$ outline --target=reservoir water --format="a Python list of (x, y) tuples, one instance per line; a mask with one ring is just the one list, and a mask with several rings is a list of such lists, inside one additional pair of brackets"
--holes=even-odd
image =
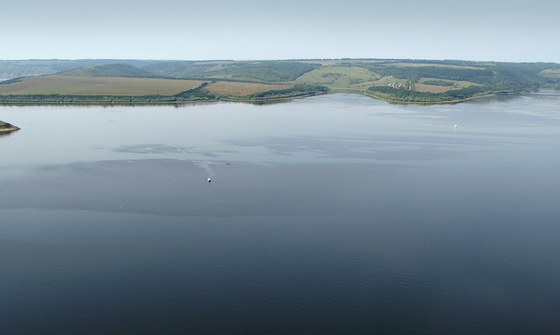
[(0, 118), (23, 129), (0, 139), (0, 334), (556, 334), (560, 328), (560, 174), (560, 92), (541, 92), (516, 97), (483, 99), (455, 105), (428, 106), (394, 105), (353, 94), (326, 95), (276, 104), (211, 103), (176, 106), (0, 106)]

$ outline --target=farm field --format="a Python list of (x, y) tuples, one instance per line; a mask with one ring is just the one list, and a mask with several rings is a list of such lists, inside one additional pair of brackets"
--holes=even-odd
[(0, 85), (0, 94), (4, 95), (8, 94), (17, 95), (48, 95), (52, 94), (69, 95), (102, 95), (125, 96), (160, 95), (173, 95), (199, 86), (204, 81), (198, 80), (180, 80), (170, 79), (148, 78), (108, 77), (78, 77), (58, 75), (43, 76), (23, 78), (19, 81), (14, 83)]
[(543, 70), (541, 73), (542, 76), (548, 78), (560, 79), (560, 69), (545, 69), (547, 70)]
[(297, 78), (295, 82), (299, 84), (316, 84), (325, 86), (331, 89), (353, 89), (364, 90), (371, 86), (371, 82), (378, 80), (379, 76), (367, 69), (359, 67), (337, 66), (325, 66), (311, 71)]
[(471, 86), (479, 86), (481, 85), (472, 82), (464, 81), (448, 81), (454, 85), (450, 86), (446, 86), (426, 84), (428, 82), (434, 79), (426, 78), (422, 78), (419, 82), (415, 84), (415, 90), (419, 92), (441, 93), (446, 92), (451, 90), (455, 90), (465, 88)]

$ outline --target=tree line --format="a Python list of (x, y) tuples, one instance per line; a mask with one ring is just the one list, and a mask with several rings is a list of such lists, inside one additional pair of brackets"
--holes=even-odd
[(375, 97), (395, 101), (415, 103), (435, 103), (460, 101), (482, 95), (487, 94), (487, 88), (483, 86), (470, 86), (465, 88), (439, 93), (422, 92), (411, 90), (401, 89), (403, 90), (398, 90), (391, 87), (381, 86), (373, 86), (367, 89), (366, 93)]

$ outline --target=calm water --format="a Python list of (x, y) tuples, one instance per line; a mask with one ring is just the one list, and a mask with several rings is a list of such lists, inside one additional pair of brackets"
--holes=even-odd
[(232, 103), (139, 107), (0, 107), (0, 119), (20, 126), (23, 130), (0, 138), (0, 216), (0, 334), (556, 334), (560, 328), (560, 174), (560, 93), (543, 92), (505, 99), (490, 99), (445, 106), (398, 106), (356, 95), (329, 95), (264, 106)]

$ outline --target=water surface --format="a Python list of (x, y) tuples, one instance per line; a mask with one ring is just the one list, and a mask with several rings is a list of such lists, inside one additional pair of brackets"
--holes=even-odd
[(557, 316), (560, 311), (558, 197), (559, 189), (560, 93), (542, 92), (536, 94), (439, 106), (393, 105), (356, 95), (342, 94), (321, 96), (272, 105), (217, 103), (177, 106), (1, 107), (2, 119), (22, 127), (21, 131), (0, 138), (3, 158), (0, 162), (0, 269), (0, 334), (200, 333), (297, 334), (321, 333), (440, 334), (445, 333), (554, 334), (560, 326)]

